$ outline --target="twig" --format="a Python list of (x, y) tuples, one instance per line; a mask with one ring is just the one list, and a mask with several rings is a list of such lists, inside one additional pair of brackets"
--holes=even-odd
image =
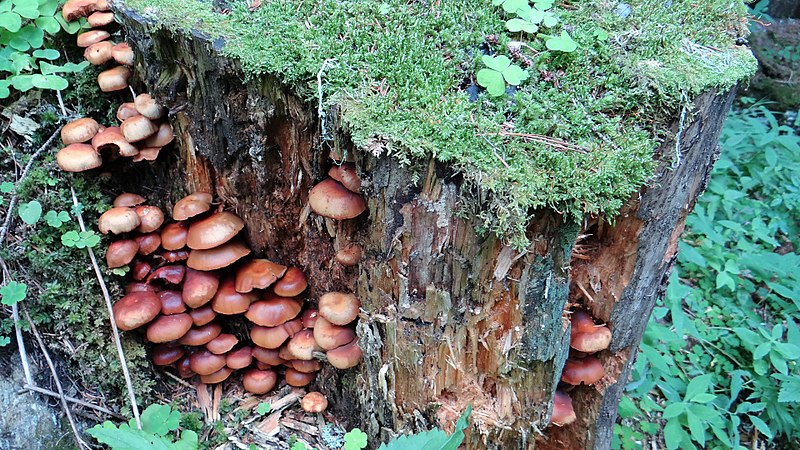
[(57, 90), (56, 93), (62, 114), (62, 116), (66, 117), (68, 115), (65, 106), (61, 93), (61, 90)]
[[(17, 302), (12, 305), (12, 318), (14, 322), (15, 333), (18, 349), (20, 355), (23, 372), (25, 377), (26, 383), (33, 384), (33, 380), (30, 368), (29, 363), (20, 325), (20, 319)], [(0, 257), (0, 266), (2, 267), (3, 279), (4, 277), (3, 284), (6, 284), (11, 278), (10, 274), (4, 260)]]
[(82, 440), (71, 412), (68, 404), (60, 381), (57, 372), (48, 352), (46, 346), (38, 332), (36, 327), (27, 311), (23, 310), (24, 314), (33, 334), (37, 341), (42, 351), (46, 361), (49, 367), (58, 392), (58, 396), (61, 400), (64, 411), (67, 417), (75, 437), (78, 448), (84, 447), (90, 450), (90, 447)]
[(587, 153), (588, 150), (580, 146), (558, 139), (542, 135), (526, 133), (506, 132), (498, 132), (496, 133), (481, 133), (477, 136), (495, 136), (518, 137), (530, 141), (541, 143), (552, 147), (558, 150), (564, 150), (573, 151), (581, 153)]
[(333, 139), (328, 132), (327, 125), (327, 115), (324, 109), (322, 76), (325, 69), (336, 66), (336, 60), (329, 58), (324, 61), (317, 75), (318, 101), (318, 116), (320, 120), (321, 132), (321, 140), (326, 141)]
[[(68, 396), (64, 396), (64, 399), (69, 402), (92, 409), (112, 417), (122, 420), (124, 420), (124, 417), (117, 413), (101, 406), (90, 403), (83, 400)], [(24, 384), (21, 388), (25, 391), (31, 391), (50, 396), (57, 397), (61, 397), (58, 393), (51, 390), (28, 384)]]
[[(38, 157), (51, 143), (60, 132), (60, 127), (53, 132), (53, 133), (32, 155), (24, 168), (17, 182), (18, 186), (26, 177), (34, 162)], [(4, 242), (10, 227), (13, 215), (13, 211), (18, 199), (17, 191), (16, 189), (12, 196), (6, 211), (6, 217), (2, 229), (0, 229), (0, 246)]]
[[(122, 346), (118, 329), (113, 317), (113, 310), (109, 292), (108, 291), (93, 251), (90, 247), (86, 248), (93, 266), (96, 276), (101, 288), (108, 312), (115, 344), (123, 372), (129, 397), (137, 428), (141, 429), (141, 421), (132, 382)], [(82, 232), (86, 231), (85, 225), (81, 214), (78, 209), (79, 203), (76, 195), (74, 189), (70, 187), (71, 194), (76, 211), (76, 216), (78, 220), (79, 226)]]

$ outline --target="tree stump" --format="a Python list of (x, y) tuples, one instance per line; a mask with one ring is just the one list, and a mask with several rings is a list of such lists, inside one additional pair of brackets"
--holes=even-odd
[[(599, 217), (575, 224), (554, 210), (538, 210), (526, 233), (532, 245), (519, 253), (499, 238), (478, 233), (476, 219), (457, 215), (463, 189), (458, 173), (432, 158), (403, 165), (388, 156), (377, 157), (351, 143), (345, 130), (338, 128), (332, 147), (355, 158), (369, 212), (353, 220), (335, 221), (315, 215), (308, 206), (308, 191), (325, 176), (332, 163), (322, 145), (316, 105), (305, 103), (269, 75), (246, 79), (240, 65), (215, 51), (219, 44), (200, 32), (188, 36), (155, 26), (135, 11), (117, 3), (116, 12), (138, 57), (134, 70), (142, 85), (169, 109), (176, 136), (175, 153), (131, 178), (128, 185), (144, 184), (162, 195), (161, 201), (170, 206), (185, 192), (201, 190), (212, 192), (246, 221), (247, 238), (255, 253), (282, 263), (301, 266), (309, 277), (311, 299), (331, 290), (353, 291), (361, 299), (363, 311), (357, 330), (366, 357), (360, 365), (344, 372), (325, 368), (315, 385), (329, 397), (332, 412), (346, 427), (359, 427), (372, 437), (371, 447), (400, 433), (441, 426), (447, 429), (470, 403), (474, 408), (467, 449), (609, 449), (618, 403), (654, 302), (664, 291), (686, 217), (704, 187), (718, 152), (718, 137), (734, 94), (710, 92), (696, 97), (690, 121), (675, 116), (656, 158), (671, 162), (678, 151), (681, 163), (662, 162), (652, 183), (633, 196), (611, 226)], [(578, 387), (572, 391), (578, 421), (562, 428), (548, 426), (554, 393), (569, 350), (569, 321), (565, 310), (574, 305), (583, 306), (613, 329), (612, 347), (599, 355), (607, 373), (598, 385)], [(364, 257), (358, 266), (346, 268), (333, 261), (335, 252), (353, 242), (363, 246)]]

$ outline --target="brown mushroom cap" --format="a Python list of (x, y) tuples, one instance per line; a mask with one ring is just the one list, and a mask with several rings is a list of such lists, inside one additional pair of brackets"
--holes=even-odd
[(342, 184), (331, 178), (328, 178), (316, 185), (311, 191), (308, 198), (309, 204), (312, 210), (322, 216), (338, 220), (352, 219), (358, 216), (367, 209), (366, 203), (363, 197), (345, 188)]
[(355, 193), (359, 193), (361, 186), (361, 180), (358, 176), (355, 166), (351, 161), (338, 166), (335, 165), (329, 170), (328, 175), (335, 180), (341, 183), (347, 189)]
[(151, 95), (147, 93), (141, 93), (134, 99), (134, 103), (138, 112), (142, 115), (152, 120), (156, 120), (164, 116), (165, 110), (157, 101), (153, 99)]
[[(135, 206), (135, 211), (140, 219), (140, 224), (136, 231), (143, 233), (150, 233), (157, 230), (163, 224), (164, 218), (163, 213), (159, 207), (148, 205)], [(160, 242), (160, 235), (159, 240)]]
[(225, 367), (225, 357), (221, 355), (216, 355), (206, 350), (200, 350), (190, 356), (190, 361), (189, 365), (192, 371), (200, 375), (210, 375)]
[(162, 366), (170, 365), (183, 357), (186, 351), (180, 346), (170, 345), (162, 345), (164, 344), (154, 346), (152, 352), (152, 360), (155, 365)]
[(222, 327), (217, 323), (212, 322), (203, 326), (190, 329), (180, 340), (179, 342), (184, 345), (195, 346), (201, 346), (206, 344), (221, 334)]
[(192, 325), (191, 317), (186, 313), (171, 315), (163, 315), (155, 319), (148, 327), (146, 333), (147, 340), (154, 343), (162, 343), (177, 340), (184, 336), (190, 329)]
[(66, 22), (71, 22), (81, 17), (85, 17), (95, 11), (96, 7), (96, 0), (69, 0), (62, 6), (62, 16)]
[(319, 311), (319, 315), (336, 325), (347, 325), (356, 319), (358, 315), (360, 307), (360, 300), (352, 294), (339, 292), (329, 292), (321, 296), (318, 303)]
[(209, 210), (212, 199), (210, 194), (202, 192), (195, 192), (183, 198), (176, 203), (173, 208), (173, 219), (179, 221), (193, 217)]
[(226, 356), (226, 365), (232, 369), (237, 370), (242, 369), (248, 366), (252, 363), (253, 358), (251, 353), (253, 348), (246, 346), (230, 352)]
[(231, 278), (226, 278), (221, 283), (212, 301), (212, 308), (216, 313), (227, 315), (240, 314), (246, 312), (252, 302), (257, 301), (259, 297), (257, 293), (252, 293), (243, 294), (236, 292), (233, 279)]
[(324, 395), (319, 392), (310, 392), (304, 396), (300, 403), (304, 411), (310, 413), (318, 413), (322, 412), (326, 410), (328, 405), (328, 401)]
[(190, 378), (196, 374), (191, 370), (190, 365), (190, 356), (185, 356), (176, 363), (176, 367), (178, 370), (178, 375), (182, 378)]
[(139, 248), (138, 244), (135, 240), (127, 239), (123, 239), (110, 244), (106, 252), (106, 260), (108, 268), (115, 268), (124, 266), (130, 263), (135, 256)]
[(188, 233), (188, 223), (184, 222), (175, 222), (167, 225), (162, 229), (161, 234), (162, 247), (166, 250), (172, 251), (182, 249), (186, 244), (186, 240)]
[(153, 320), (159, 313), (161, 309), (161, 303), (157, 295), (151, 291), (139, 291), (129, 293), (113, 305), (114, 318), (115, 322), (120, 330), (127, 331), (137, 328)]
[(110, 9), (110, 5), (109, 5), (107, 0), (96, 0), (95, 10), (98, 11), (109, 11)]
[(579, 359), (571, 358), (567, 359), (560, 380), (568, 384), (576, 386), (582, 384), (591, 385), (602, 379), (604, 375), (604, 369), (602, 363), (595, 356), (589, 356)]
[(167, 122), (163, 122), (159, 127), (157, 132), (153, 135), (144, 140), (143, 145), (146, 147), (163, 147), (165, 146), (174, 140), (174, 134), (172, 126)]
[(118, 66), (100, 73), (97, 78), (98, 84), (102, 92), (109, 92), (121, 90), (128, 88), (128, 80), (131, 74), (131, 70), (124, 66)]
[(91, 145), (85, 144), (73, 143), (63, 148), (57, 153), (56, 158), (58, 166), (63, 170), (67, 172), (80, 172), (96, 168), (102, 166), (102, 160), (100, 156)]
[(184, 303), (193, 308), (197, 308), (205, 304), (213, 298), (217, 291), (219, 286), (219, 279), (216, 274), (208, 272), (198, 271), (187, 267), (184, 282), (182, 295)]
[(87, 19), (88, 23), (91, 27), (101, 27), (109, 24), (113, 22), (115, 18), (114, 13), (110, 12), (105, 12), (97, 11), (89, 15)]
[(337, 348), (350, 342), (356, 337), (352, 329), (342, 326), (334, 325), (321, 316), (318, 317), (313, 330), (314, 337), (318, 345), (324, 349), (329, 350)]
[(213, 310), (210, 305), (206, 305), (199, 308), (192, 309), (189, 313), (192, 318), (193, 322), (196, 327), (200, 327), (205, 325), (211, 322), (216, 316), (216, 314)]
[(305, 373), (319, 372), (322, 368), (322, 365), (319, 360), (312, 359), (310, 360), (294, 360), (290, 361), (291, 367), (300, 372)]
[(97, 134), (101, 127), (93, 118), (81, 118), (68, 123), (62, 128), (60, 133), (62, 141), (66, 145), (85, 142), (89, 141)]
[(264, 394), (273, 389), (277, 382), (277, 374), (271, 370), (266, 370), (252, 369), (245, 372), (242, 380), (243, 386), (246, 391), (259, 395)]
[(139, 254), (144, 256), (149, 255), (156, 251), (160, 246), (161, 242), (160, 235), (156, 233), (149, 233), (137, 236), (134, 238), (139, 245)]
[(159, 256), (163, 259), (168, 262), (174, 262), (187, 260), (189, 256), (189, 250), (179, 250), (177, 251), (162, 252)]
[(291, 386), (297, 387), (301, 387), (305, 386), (309, 384), (315, 379), (316, 373), (304, 373), (297, 371), (292, 368), (287, 368), (285, 374), (285, 379), (287, 383)]
[(235, 214), (228, 212), (220, 212), (211, 215), (190, 225), (187, 238), (187, 246), (192, 249), (199, 250), (205, 250), (217, 247), (229, 241), (240, 231), (244, 228), (244, 222)]
[(296, 317), (299, 313), (301, 309), (301, 305), (296, 301), (290, 298), (278, 297), (274, 297), (266, 300), (262, 300), (252, 303), (245, 314), (245, 317), (257, 325), (268, 327), (273, 327), (286, 322)]
[(289, 338), (293, 336), (302, 329), (302, 322), (299, 318), (274, 327), (254, 326), (250, 332), (250, 336), (253, 343), (262, 348), (267, 349), (277, 349)]
[(122, 193), (115, 198), (113, 202), (113, 207), (133, 207), (141, 204), (146, 202), (145, 198), (139, 195), (132, 193)]
[(147, 283), (151, 283), (155, 280), (163, 280), (171, 284), (178, 285), (184, 278), (186, 268), (181, 265), (167, 265), (157, 268), (147, 279)]
[(103, 41), (111, 36), (107, 31), (101, 30), (91, 30), (80, 34), (77, 38), (77, 47), (85, 48), (102, 41)]
[(355, 265), (359, 263), (362, 257), (362, 250), (360, 246), (356, 244), (352, 244), (338, 251), (335, 256), (336, 261), (342, 265), (347, 267)]
[(573, 407), (571, 398), (568, 393), (560, 390), (556, 390), (551, 421), (552, 424), (560, 427), (574, 422), (577, 418)]
[(134, 102), (127, 102), (121, 104), (118, 109), (116, 115), (117, 119), (121, 122), (126, 120), (139, 114), (135, 107)]
[(148, 284), (140, 282), (135, 282), (133, 283), (129, 283), (126, 287), (126, 294), (137, 292), (150, 292), (155, 293), (156, 291), (154, 287)]
[(278, 279), (284, 275), (287, 269), (286, 266), (281, 265), (265, 259), (254, 259), (245, 263), (237, 270), (235, 287), (237, 292), (244, 293), (251, 292), (254, 288), (259, 289), (263, 289), (273, 284)]
[(274, 366), (279, 366), (287, 361), (279, 356), (279, 351), (275, 349), (270, 349), (262, 348), (257, 346), (253, 348), (251, 353), (254, 358), (263, 363), (267, 365)]
[(251, 249), (238, 241), (230, 241), (220, 246), (206, 250), (192, 250), (186, 263), (188, 267), (198, 270), (206, 271), (219, 269), (230, 265), (234, 262), (250, 253)]
[(159, 300), (161, 301), (161, 313), (165, 315), (171, 315), (183, 313), (186, 311), (186, 307), (181, 298), (181, 293), (178, 291), (170, 290), (166, 290), (158, 293)]
[(130, 66), (134, 64), (135, 58), (134, 52), (127, 42), (122, 42), (112, 47), (111, 52), (112, 58), (118, 63), (126, 66)]
[(572, 313), (571, 322), (572, 326), (571, 331), (571, 347), (581, 352), (588, 353), (594, 353), (605, 349), (609, 347), (613, 335), (607, 326), (595, 325), (594, 321), (590, 315), (586, 312), (581, 310), (577, 310)]
[(232, 334), (223, 334), (225, 333), (219, 335), (215, 338), (206, 344), (206, 348), (211, 352), (215, 354), (224, 354), (228, 352), (238, 343), (238, 339)]
[(308, 285), (306, 276), (299, 267), (290, 267), (283, 276), (273, 287), (273, 291), (276, 295), (284, 297), (293, 297), (298, 295), (306, 289)]
[(125, 139), (119, 127), (108, 127), (96, 134), (92, 139), (92, 146), (98, 153), (107, 151), (119, 153), (119, 156), (127, 157), (136, 156), (140, 150), (126, 140)]
[(154, 147), (152, 148), (148, 147), (146, 148), (140, 148), (139, 151), (132, 159), (133, 162), (148, 161), (155, 161), (160, 153), (161, 147)]
[(134, 209), (127, 207), (113, 207), (102, 214), (98, 220), (98, 228), (102, 234), (106, 234), (110, 233), (117, 234), (133, 231), (140, 224), (140, 220)]
[(341, 370), (347, 369), (355, 366), (360, 362), (363, 357), (363, 352), (358, 344), (358, 340), (357, 338), (345, 345), (329, 351), (326, 354), (329, 363), (334, 367)]
[(93, 65), (100, 65), (104, 64), (112, 59), (111, 53), (111, 49), (114, 45), (114, 43), (109, 41), (101, 41), (87, 47), (84, 52), (84, 58)]
[(137, 115), (124, 120), (120, 127), (123, 135), (128, 142), (134, 143), (145, 139), (155, 134), (158, 130), (158, 126), (149, 119), (141, 115)]
[(215, 372), (211, 374), (207, 375), (201, 375), (200, 378), (201, 382), (207, 384), (212, 384), (219, 383), (223, 381), (228, 378), (233, 371), (227, 367), (223, 367)]
[(298, 332), (291, 338), (287, 344), (287, 350), (295, 357), (292, 359), (303, 360), (309, 360), (313, 359), (312, 353), (324, 350), (316, 343), (313, 332), (314, 331), (306, 329)]
[(319, 317), (318, 310), (313, 308), (311, 309), (304, 310), (301, 316), (302, 322), (304, 328), (314, 328), (317, 318)]
[(150, 264), (146, 262), (139, 262), (134, 265), (132, 271), (131, 269), (132, 278), (137, 281), (141, 281), (145, 279), (150, 273), (152, 268)]

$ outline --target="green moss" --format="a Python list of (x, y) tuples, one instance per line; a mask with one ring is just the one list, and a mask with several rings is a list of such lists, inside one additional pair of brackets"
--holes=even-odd
[[(309, 2), (265, 1), (252, 13), (243, 1), (231, 2), (230, 14), (218, 14), (210, 4), (196, 0), (127, 0), (127, 5), (173, 29), (201, 31), (213, 39), (224, 38), (223, 54), (238, 60), (248, 75), (271, 74), (308, 102), (317, 102), (317, 75), (326, 59), (334, 62), (324, 73), (322, 87), (326, 104), (340, 106), (341, 120), (359, 147), (408, 161), (431, 154), (463, 173), (470, 189), (486, 194), (464, 203), (482, 218), (484, 227), (506, 237), (517, 246), (525, 245), (524, 231), (531, 209), (550, 207), (576, 218), (599, 213), (613, 216), (630, 195), (652, 176), (661, 125), (692, 97), (713, 87), (724, 91), (752, 74), (756, 65), (748, 50), (734, 46), (735, 39), (744, 33), (744, 5), (738, 0), (687, 1), (633, 0), (627, 2), (579, 2), (554, 11), (581, 47), (574, 53), (547, 52), (540, 37), (505, 33), (505, 14), (487, 0), (408, 2), (401, 0), (323, 1)], [(466, 90), (480, 66), (481, 49), (486, 35), (498, 35), (497, 52), (510, 55), (505, 46), (512, 38), (527, 42), (520, 53), (530, 61), (532, 77), (512, 96), (492, 99), (482, 93), (475, 102)], [(562, 147), (543, 144), (529, 135), (554, 137), (572, 145)]]

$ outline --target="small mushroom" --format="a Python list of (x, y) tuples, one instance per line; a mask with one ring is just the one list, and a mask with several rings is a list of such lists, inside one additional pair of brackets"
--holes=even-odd
[(251, 252), (250, 248), (238, 241), (230, 241), (220, 246), (207, 250), (192, 250), (186, 263), (188, 267), (198, 270), (208, 271), (227, 267)]
[(297, 387), (301, 387), (305, 386), (309, 384), (315, 379), (316, 373), (305, 373), (297, 371), (292, 368), (287, 368), (284, 376), (286, 381), (290, 386)]
[(249, 366), (252, 362), (253, 358), (251, 353), (253, 348), (246, 346), (230, 352), (226, 356), (226, 365), (232, 369), (237, 370), (242, 369)]
[(347, 369), (355, 366), (360, 362), (363, 357), (363, 352), (358, 344), (358, 340), (356, 339), (345, 345), (329, 351), (326, 354), (329, 363), (334, 367), (341, 370)]
[(329, 170), (328, 175), (332, 178), (340, 183), (349, 190), (355, 193), (359, 193), (361, 186), (361, 180), (358, 176), (355, 166), (352, 162), (348, 162), (339, 166), (335, 165)]
[(134, 238), (139, 245), (139, 254), (145, 256), (149, 255), (156, 251), (160, 246), (161, 242), (160, 235), (156, 233), (149, 233), (137, 236)]
[(168, 262), (174, 262), (187, 260), (189, 256), (189, 250), (179, 250), (175, 251), (162, 252), (160, 255), (161, 258)]
[(292, 359), (303, 360), (309, 360), (313, 359), (312, 353), (324, 350), (316, 343), (313, 331), (307, 329), (296, 333), (289, 341), (287, 344), (287, 350), (295, 357)]
[(260, 362), (272, 366), (279, 366), (287, 361), (284, 359), (280, 358), (278, 350), (274, 349), (270, 349), (262, 348), (257, 346), (252, 349), (252, 356)]
[(293, 297), (298, 295), (304, 291), (308, 286), (307, 279), (305, 275), (300, 268), (294, 267), (290, 267), (283, 276), (273, 287), (273, 291), (276, 295), (286, 297)]
[(108, 41), (101, 41), (87, 47), (84, 52), (84, 58), (93, 65), (100, 65), (104, 64), (112, 59), (111, 50), (115, 43)]
[(291, 367), (300, 372), (307, 373), (317, 372), (322, 369), (322, 365), (319, 360), (313, 359), (309, 360), (291, 360)]
[(253, 343), (262, 348), (271, 350), (278, 349), (287, 339), (292, 337), (302, 329), (302, 322), (299, 318), (273, 327), (254, 326), (250, 332), (250, 336)]
[(120, 128), (123, 135), (128, 142), (133, 143), (143, 140), (154, 134), (158, 131), (158, 126), (149, 119), (141, 115), (136, 115), (122, 122)]
[(193, 309), (189, 312), (191, 318), (195, 327), (201, 327), (211, 322), (216, 317), (216, 313), (212, 310), (210, 305), (206, 305), (199, 308)]
[(97, 77), (98, 84), (102, 92), (109, 92), (121, 90), (128, 88), (128, 80), (131, 74), (131, 70), (124, 66), (118, 66), (102, 72)]
[(116, 268), (124, 266), (130, 263), (135, 256), (139, 248), (139, 244), (135, 240), (129, 239), (123, 239), (110, 244), (106, 252), (106, 260), (108, 268)]
[(206, 344), (221, 334), (221, 327), (218, 323), (212, 322), (208, 324), (200, 327), (192, 328), (181, 338), (179, 342), (184, 345), (195, 346), (201, 346)]
[(608, 327), (595, 325), (594, 321), (590, 315), (586, 312), (581, 310), (577, 310), (572, 313), (571, 322), (571, 337), (570, 346), (576, 350), (586, 353), (594, 353), (605, 349), (609, 347), (612, 337), (612, 333)]
[[(139, 233), (150, 233), (155, 231), (163, 225), (164, 217), (163, 213), (159, 207), (148, 205), (140, 205), (135, 208), (135, 212), (139, 217), (141, 222), (137, 230)], [(160, 241), (160, 234), (159, 239)]]
[(102, 164), (102, 160), (100, 156), (91, 145), (85, 144), (75, 143), (68, 145), (60, 150), (56, 155), (56, 160), (59, 167), (66, 172), (80, 172), (100, 167)]
[(362, 196), (351, 191), (346, 188), (340, 183), (332, 178), (328, 178), (316, 185), (309, 194), (308, 200), (310, 206), (313, 211), (322, 216), (338, 220), (352, 219), (363, 213), (367, 208), (365, 200)]
[(236, 291), (234, 286), (234, 282), (232, 278), (225, 278), (221, 283), (211, 303), (212, 309), (219, 314), (228, 315), (240, 314), (247, 311), (251, 303), (258, 300), (259, 296), (255, 293), (251, 293), (243, 294)]
[(161, 149), (160, 147), (148, 147), (144, 148), (140, 148), (139, 151), (132, 159), (133, 162), (150, 161), (154, 161), (157, 159)]
[(244, 293), (250, 292), (254, 289), (264, 289), (271, 285), (286, 273), (287, 267), (265, 259), (254, 259), (245, 263), (237, 270), (235, 286), (237, 292)]
[(301, 316), (302, 322), (304, 328), (314, 328), (316, 322), (319, 315), (317, 309), (310, 309), (304, 310)]
[(299, 313), (301, 309), (301, 305), (293, 299), (281, 297), (274, 297), (266, 300), (262, 300), (252, 303), (245, 314), (246, 318), (257, 325), (268, 327), (273, 327), (286, 322), (296, 317)]
[(113, 23), (115, 17), (113, 12), (105, 12), (97, 11), (89, 15), (87, 19), (88, 23), (91, 27), (101, 27)]
[(560, 390), (556, 390), (554, 400), (553, 411), (551, 419), (551, 424), (561, 427), (569, 424), (575, 421), (577, 418), (573, 407), (571, 398), (568, 393)]
[(362, 257), (362, 250), (360, 246), (356, 244), (352, 244), (338, 251), (335, 256), (336, 261), (342, 265), (347, 267), (355, 265), (359, 263)]
[(114, 45), (111, 50), (111, 54), (113, 59), (118, 63), (127, 66), (132, 66), (135, 60), (135, 54), (127, 42), (121, 42), (121, 43)]
[(65, 145), (76, 143), (89, 142), (97, 134), (101, 127), (93, 118), (81, 118), (70, 122), (63, 127), (62, 128), (60, 134), (62, 140)]
[(171, 315), (184, 313), (187, 309), (181, 298), (181, 294), (179, 291), (169, 290), (158, 292), (158, 296), (162, 306), (161, 309), (161, 313), (165, 315)]
[[(137, 111), (142, 115), (152, 120), (156, 120), (162, 117), (165, 113), (165, 109), (147, 93), (140, 94), (133, 100)], [(128, 45), (124, 43), (118, 45)]]
[(310, 392), (304, 396), (300, 403), (304, 411), (310, 413), (318, 413), (322, 412), (326, 410), (328, 405), (328, 401), (324, 395), (319, 392)]
[(188, 233), (188, 224), (185, 222), (175, 222), (167, 225), (162, 229), (161, 234), (162, 247), (166, 250), (171, 251), (182, 249), (186, 244), (186, 240)]
[(163, 280), (171, 284), (178, 285), (183, 280), (186, 269), (184, 265), (167, 265), (157, 268), (147, 279), (147, 283), (150, 283), (155, 280)]
[(356, 319), (358, 315), (360, 307), (360, 300), (352, 294), (339, 292), (330, 292), (322, 295), (319, 299), (319, 315), (336, 325), (347, 325)]
[(154, 346), (152, 352), (152, 360), (155, 365), (160, 366), (164, 366), (169, 365), (181, 359), (185, 355), (185, 351), (181, 346), (171, 345), (162, 345), (164, 344)]
[(218, 290), (219, 284), (219, 279), (216, 274), (208, 272), (198, 271), (187, 267), (183, 288), (182, 297), (184, 302), (189, 306), (193, 308), (198, 308), (204, 305), (212, 299)]
[(118, 108), (116, 115), (117, 119), (122, 122), (130, 118), (135, 116), (140, 115), (136, 109), (134, 102), (127, 102), (121, 104)]
[(160, 124), (158, 131), (154, 134), (144, 140), (143, 145), (150, 148), (157, 147), (161, 148), (165, 146), (174, 140), (174, 134), (172, 126), (167, 122)]
[(177, 340), (181, 338), (191, 329), (192, 323), (191, 317), (186, 313), (171, 315), (163, 315), (155, 319), (148, 327), (146, 333), (147, 340), (154, 343), (162, 343)]
[(173, 208), (173, 219), (178, 221), (185, 220), (203, 213), (209, 210), (212, 199), (211, 194), (200, 192), (195, 192), (183, 198), (177, 202)]
[(77, 38), (77, 47), (85, 48), (102, 41), (103, 41), (111, 36), (107, 31), (101, 30), (91, 30), (80, 34)]
[(139, 262), (134, 265), (132, 271), (131, 269), (132, 278), (137, 281), (141, 281), (145, 279), (150, 273), (152, 268), (150, 264), (146, 262)]
[(195, 250), (205, 250), (217, 247), (229, 241), (244, 228), (244, 222), (235, 214), (228, 212), (219, 212), (191, 224), (188, 231), (187, 242), (188, 247)]
[(207, 384), (214, 384), (219, 383), (223, 381), (228, 378), (233, 371), (227, 367), (223, 367), (215, 372), (211, 374), (207, 375), (201, 375), (200, 378), (201, 382)]
[(133, 209), (128, 207), (113, 207), (102, 214), (98, 220), (98, 228), (103, 235), (108, 233), (119, 234), (132, 231), (138, 227), (140, 223), (139, 217)]
[(591, 385), (602, 379), (604, 375), (604, 369), (602, 363), (595, 356), (586, 356), (588, 357), (578, 359), (572, 358), (567, 359), (562, 373), (561, 380), (565, 383), (576, 386), (582, 384)]
[(332, 324), (327, 320), (320, 316), (317, 320), (313, 332), (314, 338), (319, 346), (326, 350), (334, 349), (350, 342), (356, 338), (355, 332), (349, 328)]
[(127, 141), (123, 135), (119, 127), (108, 127), (96, 134), (92, 139), (92, 147), (99, 153), (105, 151), (110, 151), (118, 153), (121, 157), (131, 157), (139, 154), (139, 149)]
[(87, 16), (96, 10), (96, 0), (69, 0), (62, 6), (62, 16), (66, 22), (71, 22), (79, 18)]
[(156, 294), (151, 291), (140, 291), (129, 293), (113, 305), (114, 320), (117, 326), (120, 330), (127, 331), (137, 328), (153, 320), (159, 313), (161, 309), (161, 303)]
[(221, 355), (216, 355), (206, 350), (201, 350), (191, 355), (189, 365), (192, 371), (200, 375), (210, 375), (225, 367), (225, 357)]
[(277, 374), (271, 370), (249, 369), (244, 375), (242, 381), (244, 389), (249, 392), (259, 395), (264, 394), (273, 389), (277, 382)]
[(122, 193), (115, 198), (113, 202), (113, 207), (134, 207), (146, 202), (145, 198), (139, 195), (131, 193)]
[(238, 342), (238, 339), (232, 334), (220, 334), (206, 344), (206, 349), (215, 354), (225, 354), (231, 350)]

